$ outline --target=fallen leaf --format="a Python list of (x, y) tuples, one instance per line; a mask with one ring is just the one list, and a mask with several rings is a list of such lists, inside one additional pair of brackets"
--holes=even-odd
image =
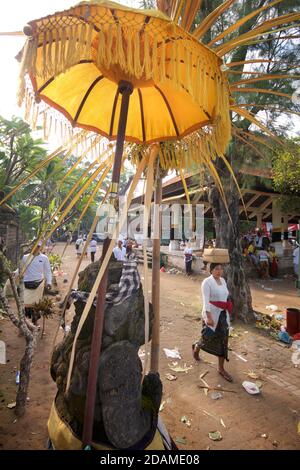
[(163, 410), (165, 406), (165, 401), (163, 401), (160, 406), (159, 409), (160, 412), (163, 411)]
[(220, 420), (221, 425), (225, 428), (226, 428), (226, 426), (222, 418)]
[(245, 358), (238, 354), (234, 351), (232, 351), (233, 354), (240, 359), (245, 362), (248, 362)]
[(250, 370), (245, 374), (249, 377), (253, 379), (258, 379), (260, 378), (259, 374), (257, 374), (254, 370)]
[(229, 334), (229, 338), (230, 337), (236, 338), (240, 336), (239, 335), (233, 332), (230, 332)]
[(12, 409), (16, 407), (16, 402), (13, 402), (9, 404), (8, 403), (7, 408)]
[(209, 386), (207, 382), (200, 377), (200, 379), (206, 388), (203, 389), (205, 395), (208, 396), (208, 394)]
[(165, 376), (167, 380), (172, 381), (177, 380), (177, 376), (173, 375), (174, 374), (167, 373)]
[(190, 421), (186, 416), (182, 416), (181, 418), (181, 422), (185, 424), (189, 427), (191, 426), (191, 422)]
[(226, 427), (226, 426), (222, 418), (220, 418), (210, 413), (205, 410), (202, 409), (202, 412), (206, 415), (212, 418), (221, 423), (221, 424), (225, 429)]
[(268, 435), (264, 433), (265, 434), (261, 434), (261, 436), (262, 438), (267, 439), (268, 437)]
[(209, 438), (214, 441), (220, 441), (222, 440), (222, 436), (220, 432), (218, 431), (213, 431), (208, 434)]
[(210, 388), (209, 384), (203, 379), (201, 377), (200, 379), (204, 385), (205, 387)]
[(206, 371), (200, 375), (199, 378), (201, 379), (210, 372), (208, 371)]
[(175, 441), (176, 442), (180, 444), (182, 444), (186, 445), (187, 443), (187, 442), (186, 438), (176, 438)]
[(192, 364), (191, 366), (186, 366), (186, 365), (185, 363), (183, 367), (181, 366), (170, 366), (169, 364), (170, 369), (175, 372), (183, 372), (187, 373), (189, 370), (193, 368)]

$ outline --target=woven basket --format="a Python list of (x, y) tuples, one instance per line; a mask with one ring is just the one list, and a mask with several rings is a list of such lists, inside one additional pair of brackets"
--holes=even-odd
[(227, 249), (212, 248), (210, 249), (204, 249), (203, 256), (203, 260), (207, 262), (214, 263), (218, 263), (222, 264), (229, 263), (229, 254)]

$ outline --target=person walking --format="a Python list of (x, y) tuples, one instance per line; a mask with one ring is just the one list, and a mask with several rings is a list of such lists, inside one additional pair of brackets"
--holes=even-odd
[(230, 321), (229, 313), (232, 311), (232, 303), (228, 301), (229, 293), (225, 279), (222, 277), (223, 271), (222, 265), (217, 263), (210, 263), (210, 271), (211, 275), (203, 281), (201, 287), (203, 303), (202, 317), (203, 325), (200, 340), (192, 345), (193, 352), (193, 356), (196, 361), (200, 361), (199, 354), (201, 350), (218, 357), (218, 371), (221, 376), (231, 383), (233, 380), (229, 373), (224, 369), (224, 361), (229, 361), (228, 356), (228, 341)]
[(184, 250), (185, 263), (186, 271), (186, 275), (188, 276), (192, 274), (192, 262), (193, 256), (192, 254), (193, 252), (189, 242)]
[(296, 246), (298, 247), (294, 249), (293, 254), (293, 259), (294, 273), (297, 278), (299, 274), (299, 246)]
[(95, 257), (97, 249), (97, 241), (93, 238), (92, 238), (89, 244), (89, 249), (91, 257), (91, 262), (93, 262), (95, 261)]
[(76, 253), (77, 253), (77, 257), (80, 257), (83, 251), (84, 242), (83, 239), (82, 234), (80, 234), (75, 243)]
[(17, 276), (21, 273), (23, 273), (24, 288), (24, 297), (25, 315), (33, 320), (34, 325), (38, 318), (33, 318), (32, 305), (42, 300), (44, 292), (45, 282), (46, 280), (46, 288), (50, 291), (52, 282), (52, 275), (50, 263), (47, 255), (41, 253), (42, 242), (39, 242), (32, 254), (25, 254), (22, 259), (20, 265), (20, 269), (16, 269), (15, 275)]

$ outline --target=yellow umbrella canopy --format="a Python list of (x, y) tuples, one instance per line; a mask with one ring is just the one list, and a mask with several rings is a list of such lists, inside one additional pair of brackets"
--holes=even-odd
[[(125, 141), (141, 144), (169, 140), (177, 141), (194, 132), (200, 143), (209, 143), (209, 147), (200, 146), (200, 153), (207, 151), (209, 158), (224, 152), (230, 137), (229, 102), (229, 90), (226, 77), (220, 68), (222, 61), (216, 54), (174, 23), (161, 12), (153, 10), (133, 10), (115, 3), (99, 0), (88, 2), (83, 2), (72, 8), (31, 22), (23, 30), (29, 37), (22, 53), (20, 100), (26, 95), (26, 103), (42, 100), (63, 113), (73, 126), (96, 132), (110, 139), (116, 139), (121, 106), (120, 81), (125, 81), (134, 85), (129, 105)], [(34, 101), (24, 79), (28, 72), (34, 91)]]

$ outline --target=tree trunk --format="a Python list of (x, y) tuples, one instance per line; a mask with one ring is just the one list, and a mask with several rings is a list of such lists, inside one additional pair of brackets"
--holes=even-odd
[(223, 185), (229, 212), (232, 220), (231, 222), (218, 190), (215, 186), (210, 189), (209, 194), (209, 201), (212, 207), (214, 222), (216, 233), (216, 247), (229, 249), (230, 263), (225, 269), (225, 275), (229, 291), (233, 299), (234, 308), (233, 311), (233, 317), (238, 318), (247, 323), (254, 321), (255, 318), (252, 306), (252, 299), (250, 289), (246, 277), (243, 264), (243, 258), (240, 245), (239, 224), (239, 196), (235, 184), (230, 177), (230, 184), (224, 182)]
[(26, 340), (26, 348), (20, 364), (20, 381), (17, 393), (15, 414), (19, 417), (24, 415), (26, 407), (27, 395), (30, 378), (30, 370), (31, 366), (38, 333), (38, 328), (34, 325), (25, 317), (24, 304), (24, 285), (20, 275), (20, 295), (18, 295), (14, 278), (8, 266), (7, 261), (3, 254), (0, 252), (0, 267), (7, 275), (10, 281), (17, 307), (18, 315), (13, 312), (4, 294), (3, 290), (0, 285), (0, 306), (2, 306), (5, 312), (12, 322), (19, 330)]
[(26, 346), (25, 351), (20, 363), (20, 381), (17, 393), (16, 400), (16, 408), (15, 413), (18, 418), (24, 415), (26, 407), (28, 390), (30, 379), (30, 371), (32, 363), (34, 353), (35, 343), (35, 336), (31, 334), (31, 337), (26, 337)]

